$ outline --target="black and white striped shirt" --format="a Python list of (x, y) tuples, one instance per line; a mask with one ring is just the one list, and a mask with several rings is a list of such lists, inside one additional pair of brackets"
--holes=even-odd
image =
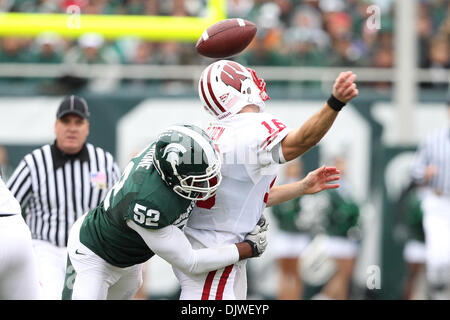
[(413, 167), (412, 174), (413, 179), (414, 179), (420, 183), (424, 181), (424, 174), (427, 167), (431, 165), (435, 166), (437, 168), (437, 172), (427, 185), (442, 194), (450, 195), (450, 128), (443, 128), (432, 133), (419, 145), (415, 162)]
[(26, 221), (31, 230), (33, 239), (45, 240), (59, 247), (67, 246), (68, 233), (74, 221), (84, 213), (100, 204), (108, 191), (120, 177), (119, 169), (112, 155), (100, 148), (86, 143), (78, 155), (65, 155), (54, 145), (47, 144), (33, 151), (25, 156), (11, 176), (7, 184), (8, 187), (21, 205), (24, 212)]

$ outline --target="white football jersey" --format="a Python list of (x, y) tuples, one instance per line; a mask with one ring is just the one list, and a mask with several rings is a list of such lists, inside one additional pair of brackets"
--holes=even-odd
[(206, 246), (238, 242), (243, 240), (246, 234), (252, 231), (262, 214), (267, 202), (269, 190), (275, 181), (279, 164), (284, 162), (281, 150), (281, 141), (288, 134), (289, 130), (278, 118), (268, 113), (239, 113), (228, 119), (221, 120), (214, 123), (206, 130), (214, 142), (221, 156), (222, 162), (222, 182), (215, 196), (205, 201), (198, 201), (188, 220), (185, 230), (186, 235), (195, 239)]
[(21, 212), (21, 208), (19, 202), (15, 199), (13, 195), (6, 186), (1, 177), (0, 178), (0, 215), (9, 214), (20, 214)]

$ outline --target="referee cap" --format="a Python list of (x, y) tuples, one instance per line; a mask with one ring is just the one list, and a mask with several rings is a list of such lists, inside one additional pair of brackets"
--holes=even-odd
[(68, 114), (75, 114), (83, 118), (89, 118), (89, 114), (87, 102), (82, 98), (74, 95), (71, 95), (64, 98), (59, 107), (56, 115), (57, 119), (60, 119), (64, 116)]

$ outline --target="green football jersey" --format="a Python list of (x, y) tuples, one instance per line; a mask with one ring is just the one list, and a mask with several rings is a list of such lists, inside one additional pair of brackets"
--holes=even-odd
[(98, 255), (112, 265), (119, 267), (126, 267), (145, 262), (154, 255), (139, 234), (126, 225), (127, 220), (132, 220), (139, 225), (148, 229), (157, 229), (172, 225), (182, 228), (195, 205), (195, 201), (185, 199), (173, 192), (173, 190), (165, 184), (154, 167), (153, 160), (155, 149), (154, 142), (142, 151), (139, 155), (132, 159), (125, 169), (121, 178), (109, 191), (104, 200), (99, 206), (88, 213), (82, 225), (80, 232), (80, 241)]
[(328, 206), (326, 213), (327, 214), (326, 233), (333, 236), (349, 237), (349, 229), (357, 226), (360, 213), (359, 207), (355, 201), (349, 197), (343, 197), (340, 193), (335, 190), (328, 190), (324, 193), (327, 193), (329, 201)]
[(271, 208), (273, 216), (275, 219), (280, 229), (287, 232), (292, 232), (296, 233), (301, 232), (306, 232), (309, 230), (306, 228), (301, 228), (298, 223), (296, 223), (297, 220), (301, 211), (301, 206), (299, 197), (294, 199), (290, 200), (276, 205)]

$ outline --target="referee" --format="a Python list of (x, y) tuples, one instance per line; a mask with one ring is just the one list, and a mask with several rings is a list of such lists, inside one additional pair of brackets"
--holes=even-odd
[[(423, 221), (423, 225), (425, 236), (425, 255), (427, 279), (431, 299), (450, 299), (450, 125), (433, 132), (419, 145), (412, 174), (414, 179), (417, 184), (425, 186), (424, 196), (422, 201)], [(450, 99), (447, 103), (448, 114), (450, 120)]]
[(72, 95), (64, 98), (57, 111), (54, 129), (56, 138), (53, 144), (48, 144), (36, 149), (24, 157), (9, 179), (7, 186), (21, 205), (24, 216), (32, 234), (34, 250), (38, 261), (39, 277), (42, 289), (43, 299), (61, 299), (61, 294), (63, 287), (67, 254), (66, 249), (69, 231), (74, 221), (84, 213), (100, 204), (109, 189), (118, 181), (120, 173), (117, 165), (112, 155), (104, 150), (86, 142), (89, 132), (89, 114), (87, 102), (82, 98)]

